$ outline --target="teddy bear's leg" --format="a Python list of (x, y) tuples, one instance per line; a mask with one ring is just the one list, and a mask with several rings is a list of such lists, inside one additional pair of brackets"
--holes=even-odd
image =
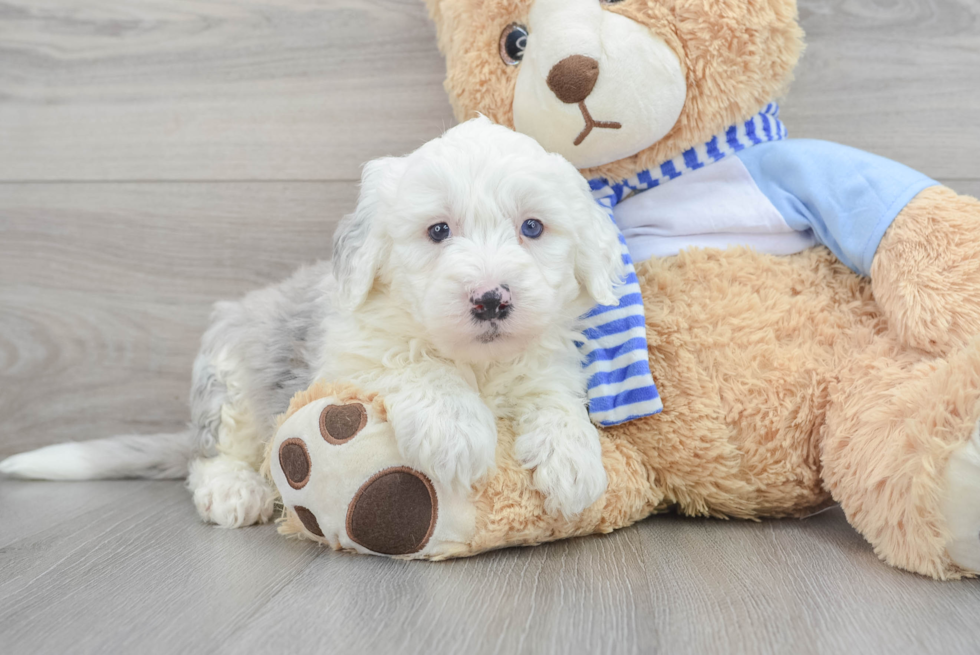
[(950, 457), (946, 470), (947, 492), (943, 499), (942, 511), (947, 523), (949, 534), (946, 549), (953, 562), (966, 571), (980, 573), (980, 423), (979, 421), (970, 439), (955, 450)]
[(975, 440), (980, 414), (980, 337), (945, 358), (934, 359), (901, 346), (890, 334), (840, 371), (839, 381), (832, 393), (822, 445), (823, 480), (835, 499), (840, 503), (852, 525), (868, 539), (879, 556), (891, 565), (940, 579), (954, 578), (979, 571), (972, 563), (980, 559), (980, 478), (971, 478), (980, 472), (980, 447)]
[(904, 344), (933, 353), (946, 353), (980, 334), (980, 200), (958, 195), (947, 187), (935, 186), (921, 191), (900, 213), (884, 235), (872, 264), (871, 275), (875, 298), (887, 317), (891, 328)]
[(286, 513), (279, 530), (282, 534), (302, 536), (339, 549), (400, 557), (439, 559), (466, 552), (474, 530), (475, 510), (467, 491), (456, 485), (444, 485), (429, 472), (409, 465), (401, 454), (384, 403), (376, 394), (365, 393), (349, 385), (332, 385), (320, 382), (293, 397), (288, 413), (268, 446), (263, 471), (274, 481)]
[(532, 474), (514, 456), (514, 432), (507, 423), (500, 423), (496, 469), (491, 478), (472, 490), (442, 484), (426, 470), (410, 466), (399, 452), (396, 436), (382, 399), (349, 386), (318, 383), (294, 398), (286, 417), (270, 443), (263, 469), (274, 480), (287, 512), (279, 532), (299, 535), (339, 549), (407, 558), (438, 559), (466, 556), (505, 546), (539, 543), (571, 536), (610, 531), (645, 517), (660, 497), (655, 495), (640, 453), (624, 440), (602, 439), (602, 454), (610, 485), (602, 499), (571, 520), (544, 512), (545, 497), (533, 488)]

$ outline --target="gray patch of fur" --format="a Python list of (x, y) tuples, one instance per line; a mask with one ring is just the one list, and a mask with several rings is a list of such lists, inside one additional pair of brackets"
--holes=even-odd
[(202, 344), (194, 365), (190, 399), (192, 427), (197, 436), (198, 454), (214, 455), (221, 418), (221, 408), (228, 398), (228, 389), (213, 365), (223, 351), (235, 361), (236, 375), (246, 380), (246, 400), (260, 429), (271, 434), (276, 416), (285, 411), (292, 396), (312, 383), (316, 355), (322, 351), (323, 323), (328, 311), (324, 286), (330, 275), (330, 262), (322, 262), (301, 269), (282, 283), (251, 292), (239, 301), (224, 301), (216, 304), (210, 326), (202, 338)]

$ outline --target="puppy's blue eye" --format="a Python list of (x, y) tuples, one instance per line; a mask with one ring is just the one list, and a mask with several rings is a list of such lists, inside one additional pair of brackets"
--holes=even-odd
[(447, 223), (439, 223), (433, 225), (428, 228), (428, 235), (431, 240), (438, 243), (447, 239), (451, 236), (451, 232)]
[(526, 219), (521, 226), (521, 233), (526, 237), (533, 239), (539, 238), (543, 231), (543, 224), (536, 219)]

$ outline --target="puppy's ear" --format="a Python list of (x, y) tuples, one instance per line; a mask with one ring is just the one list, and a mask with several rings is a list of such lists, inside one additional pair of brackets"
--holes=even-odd
[(596, 303), (602, 305), (618, 305), (618, 299), (613, 290), (614, 286), (620, 284), (626, 271), (623, 259), (619, 231), (605, 210), (589, 196), (585, 200), (586, 207), (582, 211), (584, 221), (577, 231), (578, 241), (576, 257), (576, 278)]
[(358, 202), (355, 211), (341, 220), (334, 234), (332, 267), (341, 300), (352, 310), (363, 303), (372, 287), (384, 254), (385, 244), (379, 219), (379, 215), (387, 205), (386, 200), (393, 196), (402, 167), (402, 158), (388, 157), (367, 162), (363, 168)]

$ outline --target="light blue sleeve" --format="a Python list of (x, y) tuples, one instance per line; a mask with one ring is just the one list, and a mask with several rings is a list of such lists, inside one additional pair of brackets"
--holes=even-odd
[(760, 144), (737, 153), (762, 193), (768, 198), (792, 228), (801, 231), (808, 229), (846, 265), (859, 274), (869, 275), (873, 258), (884, 233), (901, 210), (922, 190), (938, 183), (924, 175), (899, 163), (843, 145), (815, 140), (791, 139)]

